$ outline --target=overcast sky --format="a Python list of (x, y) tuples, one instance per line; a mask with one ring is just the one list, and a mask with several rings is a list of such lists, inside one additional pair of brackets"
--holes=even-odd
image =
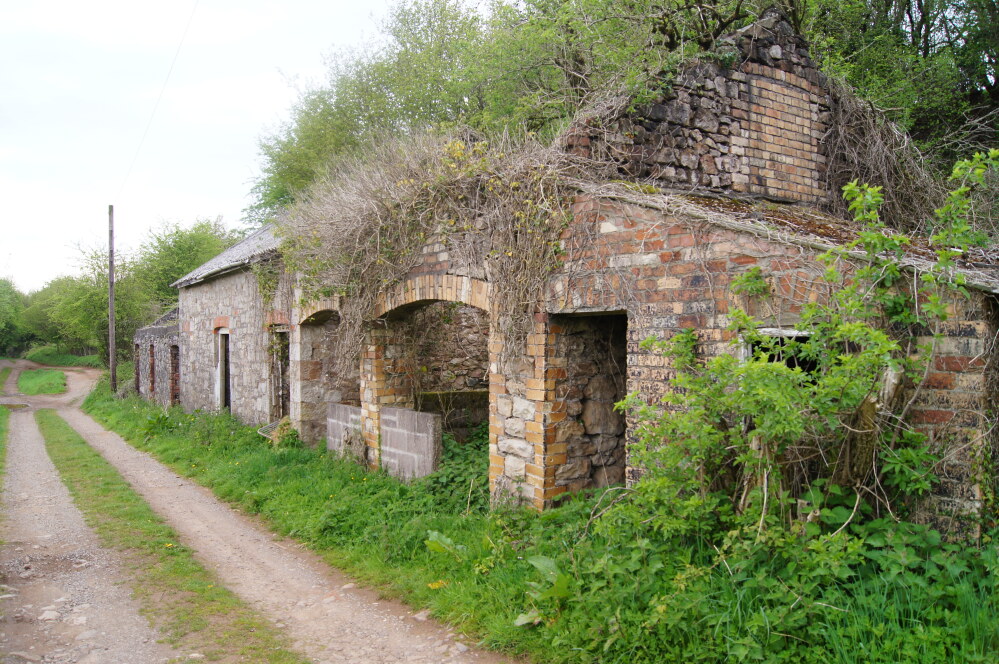
[(392, 0), (345, 1), (264, 0), (90, 0), (0, 0), (0, 197), (0, 276), (10, 276), (23, 292), (37, 290), (54, 277), (75, 273), (79, 247), (106, 247), (108, 204), (115, 206), (116, 246), (134, 250), (150, 228), (165, 221), (187, 224), (196, 219), (222, 216), (227, 225), (238, 226), (254, 178), (259, 172), (258, 138), (284, 122), (301, 86), (324, 79), (323, 57), (335, 49), (373, 40)]

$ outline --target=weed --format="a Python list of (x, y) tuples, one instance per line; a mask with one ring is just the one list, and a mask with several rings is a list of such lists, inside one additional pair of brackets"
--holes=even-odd
[(740, 530), (724, 501), (664, 500), (653, 491), (615, 490), (607, 495), (624, 496), (608, 510), (599, 497), (578, 493), (562, 499), (556, 509), (540, 513), (510, 506), (488, 511), (483, 431), (470, 446), (446, 441), (444, 463), (438, 473), (408, 484), (311, 448), (277, 449), (227, 415), (185, 414), (176, 409), (165, 411), (170, 424), (152, 438), (143, 431), (145, 418), (162, 409), (137, 399), (115, 400), (102, 384), (84, 407), (129, 440), (249, 511), (261, 514), (275, 530), (303, 541), (335, 565), (445, 619), (494, 648), (531, 655), (539, 662), (757, 661), (808, 663), (986, 661), (999, 647), (999, 594), (995, 578), (999, 557), (992, 549), (959, 548), (944, 544), (935, 530), (903, 523), (847, 521), (853, 500), (838, 487), (817, 484), (802, 498), (816, 518), (790, 529)]

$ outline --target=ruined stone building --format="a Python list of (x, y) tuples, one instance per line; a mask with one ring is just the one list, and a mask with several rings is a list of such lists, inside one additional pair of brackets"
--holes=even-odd
[(180, 405), (180, 345), (178, 327), (178, 310), (175, 308), (163, 315), (152, 324), (137, 331), (134, 337), (133, 359), (134, 363), (134, 388), (137, 393), (150, 400), (165, 406)]
[(289, 279), (275, 265), (278, 243), (271, 226), (266, 226), (183, 277), (174, 284), (179, 289), (178, 324), (180, 359), (180, 404), (187, 410), (208, 410), (227, 409), (246, 422), (265, 423), (288, 415), (290, 410), (288, 297), (283, 288), (274, 288), (277, 294), (272, 299), (262, 296), (259, 282), (271, 274), (276, 281)]
[[(497, 319), (488, 279), (455, 263), (446, 246), (432, 241), (423, 248), (424, 261), (401, 281), (383, 291), (356, 362), (356, 373), (332, 373), (329, 341), (339, 328), (338, 299), (302, 302), (287, 274), (267, 301), (252, 266), (277, 260), (278, 241), (267, 227), (178, 281), (179, 401), (186, 410), (227, 408), (246, 422), (262, 424), (288, 415), (307, 441), (322, 440), (405, 477), (433, 470), (443, 428), (460, 433), (476, 420), (489, 419), (491, 487), (518, 494), (541, 509), (563, 492), (623, 482), (627, 476), (627, 421), (612, 405), (635, 390), (652, 399), (666, 391), (673, 374), (665, 358), (640, 346), (641, 340), (694, 327), (706, 353), (732, 352), (729, 312), (745, 306), (769, 327), (794, 330), (802, 305), (816, 296), (815, 285), (824, 267), (815, 256), (853, 238), (853, 225), (813, 210), (829, 200), (824, 143), (832, 100), (803, 43), (779, 17), (772, 16), (730, 37), (733, 65), (698, 63), (684, 70), (667, 97), (600, 123), (581, 122), (567, 134), (566, 149), (599, 159), (610, 167), (608, 178), (640, 180), (663, 194), (655, 197), (628, 196), (628, 189), (581, 191), (571, 205), (571, 221), (563, 234), (564, 265), (540, 295), (532, 333), (518, 357), (504, 357), (504, 345), (489, 321)], [(989, 443), (985, 405), (993, 399), (996, 366), (987, 341), (996, 337), (999, 269), (967, 264), (971, 296), (954, 302), (927, 381), (908, 416), (938, 444), (950, 446), (935, 499), (942, 511), (963, 512), (976, 507), (980, 490), (972, 476), (974, 450)], [(162, 353), (145, 348), (155, 327), (136, 336), (137, 382), (162, 385)], [(771, 304), (752, 303), (728, 288), (733, 278), (759, 267), (775, 295)]]

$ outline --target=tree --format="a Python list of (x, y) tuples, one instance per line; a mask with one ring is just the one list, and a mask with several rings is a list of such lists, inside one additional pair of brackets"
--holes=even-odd
[(26, 305), (21, 314), (21, 323), (26, 333), (34, 339), (48, 343), (54, 343), (64, 349), (76, 352), (88, 352), (93, 348), (86, 339), (76, 339), (55, 320), (54, 315), (55, 306), (64, 298), (68, 296), (68, 291), (74, 287), (77, 278), (71, 277), (60, 277), (49, 282), (41, 289), (26, 296)]
[(997, 58), (999, 54), (999, 4), (994, 0), (845, 0), (790, 0), (784, 3), (798, 19), (799, 25), (812, 44), (812, 52), (826, 72), (847, 80), (862, 96), (884, 110), (927, 149), (937, 152), (935, 161), (940, 171), (962, 154), (994, 145), (999, 135), (999, 88), (997, 84)]
[(0, 355), (12, 354), (18, 350), (24, 341), (24, 333), (20, 323), (21, 313), (24, 307), (24, 296), (9, 278), (2, 278), (0, 282)]
[(158, 229), (151, 230), (131, 265), (131, 277), (138, 281), (138, 286), (160, 311), (177, 303), (178, 294), (172, 283), (230, 246), (240, 239), (241, 233), (226, 228), (219, 219), (212, 220), (200, 219), (187, 228), (174, 224), (167, 224)]
[[(69, 342), (96, 348), (105, 362), (109, 359), (108, 336), (108, 256), (105, 250), (96, 249), (83, 253), (81, 275), (61, 283), (58, 293), (51, 306), (51, 319)], [(116, 349), (119, 354), (127, 354), (135, 331), (155, 317), (158, 310), (156, 303), (150, 299), (142, 281), (136, 275), (136, 262), (127, 256), (116, 256), (115, 305), (116, 312), (115, 325)]]

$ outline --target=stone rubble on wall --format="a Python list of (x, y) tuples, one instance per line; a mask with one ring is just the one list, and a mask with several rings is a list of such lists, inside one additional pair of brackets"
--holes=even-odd
[(624, 482), (626, 461), (625, 416), (614, 409), (614, 404), (625, 397), (625, 370), (627, 358), (626, 321), (623, 316), (587, 316), (562, 319), (556, 325), (563, 329), (556, 335), (555, 355), (566, 359), (565, 377), (556, 383), (556, 395), (567, 416), (557, 424), (555, 444), (565, 444), (566, 461), (555, 470), (555, 484), (577, 490), (593, 486), (604, 486)]
[(820, 142), (829, 127), (831, 102), (825, 79), (810, 59), (804, 42), (779, 15), (772, 14), (748, 28), (729, 36), (720, 48), (736, 64), (730, 69), (705, 59), (686, 66), (672, 82), (669, 92), (656, 100), (610, 118), (594, 117), (572, 128), (565, 139), (568, 151), (612, 165), (606, 177), (637, 179), (671, 188), (704, 190), (727, 194), (756, 195), (776, 200), (821, 204), (828, 197), (823, 182), (826, 161)]

